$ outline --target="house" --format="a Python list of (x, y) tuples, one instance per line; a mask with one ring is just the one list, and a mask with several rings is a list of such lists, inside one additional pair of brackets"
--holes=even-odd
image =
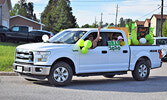
[(144, 27), (150, 27), (150, 19), (146, 19), (144, 23)]
[(135, 21), (135, 27), (137, 32), (138, 30), (139, 27), (144, 27), (144, 21)]
[(10, 27), (16, 25), (21, 25), (28, 26), (30, 30), (35, 29), (40, 30), (41, 29), (42, 31), (42, 27), (45, 26), (45, 25), (41, 23), (28, 18), (24, 17), (20, 15), (15, 15), (17, 16), (11, 16), (10, 19)]
[(2, 25), (8, 27), (9, 27), (9, 22), (10, 16), (9, 12), (12, 8), (11, 1), (9, 0), (0, 0), (0, 25)]
[(144, 21), (135, 21), (135, 27), (144, 27)]
[[(150, 20), (151, 25), (149, 26), (152, 27), (154, 28), (154, 30), (153, 32), (154, 36), (161, 36), (161, 15), (159, 14), (153, 14)], [(163, 15), (163, 22), (164, 22), (166, 18), (167, 20), (167, 15)]]

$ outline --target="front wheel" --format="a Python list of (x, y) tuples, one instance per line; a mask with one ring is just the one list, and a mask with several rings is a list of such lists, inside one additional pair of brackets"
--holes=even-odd
[(63, 86), (68, 85), (71, 81), (73, 74), (73, 72), (69, 64), (65, 62), (61, 62), (63, 61), (59, 62), (58, 62), (53, 65), (50, 72), (48, 79), (49, 83), (56, 86)]
[(136, 70), (132, 71), (132, 75), (135, 80), (140, 81), (144, 81), (148, 79), (150, 71), (150, 64), (146, 61), (140, 61), (136, 64), (135, 69)]

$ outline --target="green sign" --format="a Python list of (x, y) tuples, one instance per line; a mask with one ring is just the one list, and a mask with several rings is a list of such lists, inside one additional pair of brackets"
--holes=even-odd
[(118, 41), (106, 41), (108, 42), (109, 50), (120, 50), (121, 49), (120, 46), (120, 42)]

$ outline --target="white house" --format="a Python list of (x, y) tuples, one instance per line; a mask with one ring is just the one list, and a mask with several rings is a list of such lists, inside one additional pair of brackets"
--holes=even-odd
[(12, 8), (11, 1), (9, 0), (0, 0), (0, 25), (2, 25), (8, 27), (9, 27), (9, 22), (10, 16), (9, 12)]
[[(150, 27), (153, 27), (154, 29), (153, 33), (155, 37), (156, 36), (160, 36), (161, 32), (161, 15), (159, 14), (153, 14), (150, 20), (150, 24), (151, 22)], [(163, 22), (164, 22), (166, 18), (167, 20), (167, 15), (163, 15)]]

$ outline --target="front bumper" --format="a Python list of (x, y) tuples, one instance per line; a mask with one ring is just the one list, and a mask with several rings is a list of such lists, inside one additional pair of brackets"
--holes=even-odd
[(18, 73), (30, 74), (35, 75), (49, 75), (49, 74), (51, 67), (52, 66), (39, 66), (31, 65), (21, 64), (13, 63), (13, 70)]

